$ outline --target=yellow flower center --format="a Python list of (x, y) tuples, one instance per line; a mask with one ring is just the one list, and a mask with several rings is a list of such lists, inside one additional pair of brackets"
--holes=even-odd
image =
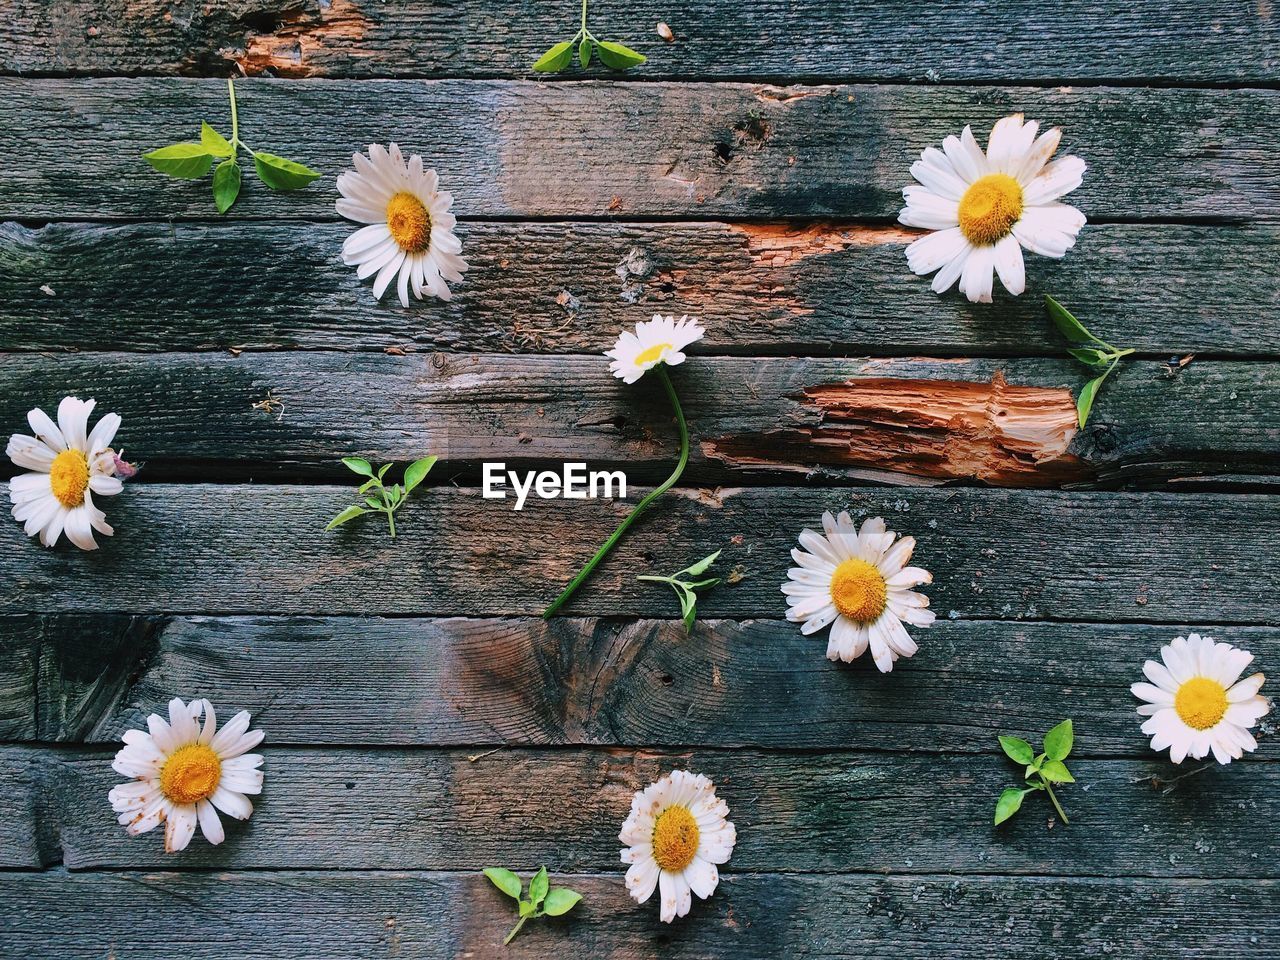
[(666, 350), (672, 349), (672, 344), (666, 343), (661, 343), (650, 347), (638, 354), (635, 360), (636, 366), (642, 366), (647, 363), (660, 359)]
[(70, 509), (80, 506), (84, 500), (84, 493), (88, 485), (90, 475), (87, 457), (83, 452), (77, 449), (70, 449), (59, 454), (54, 458), (50, 471), (50, 482), (53, 495), (64, 506)]
[(162, 768), (160, 778), (162, 791), (170, 801), (180, 804), (191, 804), (206, 799), (214, 793), (220, 781), (221, 763), (217, 755), (208, 745), (192, 744), (180, 748), (170, 755)]
[(884, 578), (875, 566), (861, 559), (851, 559), (843, 562), (836, 568), (831, 581), (831, 596), (836, 609), (845, 617), (859, 624), (870, 624), (876, 621), (884, 611), (887, 601), (887, 585)]
[(1216, 725), (1223, 717), (1228, 707), (1227, 691), (1220, 683), (1205, 677), (1195, 677), (1180, 686), (1175, 695), (1174, 706), (1179, 717), (1190, 727), (1197, 730), (1206, 730)]
[(418, 253), (427, 249), (430, 241), (431, 223), (430, 215), (424, 204), (415, 196), (406, 192), (399, 192), (392, 196), (386, 207), (387, 226), (392, 237), (405, 252)]
[(658, 817), (653, 832), (652, 844), (654, 859), (662, 870), (673, 873), (681, 872), (693, 861), (699, 845), (700, 833), (696, 820), (688, 809), (682, 806), (670, 806)]
[(977, 180), (968, 188), (960, 201), (958, 214), (960, 230), (974, 246), (991, 246), (1008, 234), (1021, 217), (1023, 209), (1023, 191), (1019, 183), (1006, 173), (988, 174)]

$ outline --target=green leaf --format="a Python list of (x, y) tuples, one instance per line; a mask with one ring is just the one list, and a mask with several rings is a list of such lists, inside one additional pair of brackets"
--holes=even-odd
[(1057, 329), (1067, 340), (1078, 343), (1094, 342), (1106, 346), (1110, 346), (1094, 336), (1064, 307), (1050, 296), (1046, 296), (1046, 309), (1051, 320)]
[(573, 54), (573, 45), (572, 40), (552, 45), (532, 66), (532, 70), (539, 72), (553, 73), (563, 70), (570, 64)]
[(1005, 754), (1011, 759), (1020, 764), (1029, 765), (1033, 763), (1034, 751), (1029, 743), (1019, 738), (1000, 735), (998, 739)]
[(325, 529), (330, 530), (366, 513), (371, 512), (359, 506), (350, 506), (344, 510), (329, 522)]
[(646, 62), (646, 57), (620, 43), (605, 41), (598, 41), (596, 51), (599, 58), (606, 66), (614, 69), (623, 70)]
[(582, 895), (568, 888), (552, 888), (547, 896), (543, 907), (545, 915), (552, 916), (559, 916), (565, 914), (571, 909), (582, 899)]
[(365, 497), (365, 503), (374, 510), (382, 510), (386, 504), (372, 497)]
[(519, 917), (526, 918), (532, 916), (536, 909), (535, 905), (531, 902), (527, 901), (520, 901), (519, 906)]
[(389, 470), (393, 464), (389, 463), (379, 469), (377, 474), (377, 478), (380, 482)]
[(678, 572), (677, 576), (681, 573), (686, 573), (692, 576), (698, 576), (705, 572), (712, 565), (722, 552), (722, 550), (718, 550), (694, 564)]
[(412, 492), (425, 478), (437, 460), (436, 455), (414, 461), (406, 468), (404, 478), (406, 493)]
[(592, 51), (592, 46), (591, 41), (584, 36), (578, 47), (578, 56), (580, 67), (585, 70), (589, 67), (591, 61)]
[(1109, 363), (1109, 354), (1095, 348), (1085, 347), (1083, 348), (1071, 348), (1067, 349), (1068, 354), (1087, 366), (1095, 368), (1103, 368)]
[(721, 582), (720, 578), (711, 578), (709, 579), (693, 582), (684, 583), (690, 590), (694, 590), (719, 584)]
[(235, 151), (231, 143), (206, 122), (201, 121), (201, 144), (207, 153), (219, 158), (230, 158), (234, 156)]
[(1039, 772), (1040, 764), (1038, 763), (1027, 764), (1024, 770), (1024, 780), (1028, 780), (1033, 775)]
[(216, 168), (212, 180), (212, 190), (218, 214), (225, 214), (236, 201), (241, 185), (241, 169), (234, 159), (223, 160)]
[(1011, 817), (1020, 809), (1025, 793), (1030, 791), (1013, 788), (1006, 788), (1001, 794), (996, 805), (994, 823), (998, 825)]
[(1086, 383), (1081, 389), (1077, 400), (1078, 424), (1082, 429), (1086, 424), (1098, 391), (1113, 368), (1114, 364), (1102, 374)]
[(363, 458), (353, 457), (344, 457), (341, 462), (352, 471), (360, 475), (368, 477), (373, 477), (373, 471), (369, 462)]
[(535, 907), (539, 905), (547, 895), (549, 887), (549, 883), (547, 871), (543, 865), (530, 881), (530, 900)]
[(1056, 726), (1047, 733), (1044, 740), (1045, 753), (1050, 761), (1063, 761), (1069, 754), (1073, 745), (1073, 727), (1071, 719), (1067, 719)]
[(695, 620), (696, 612), (696, 596), (690, 591), (686, 589), (680, 589), (678, 593), (680, 600), (684, 625), (687, 633), (691, 632)]
[(180, 179), (198, 179), (208, 172), (213, 162), (213, 157), (202, 144), (184, 142), (160, 148), (143, 155), (144, 159), (155, 169), (172, 177)]
[(521, 895), (522, 883), (517, 875), (510, 871), (502, 868), (484, 868), (483, 873), (499, 890), (513, 898), (519, 900)]
[(1075, 782), (1074, 778), (1063, 763), (1059, 760), (1050, 759), (1043, 764), (1040, 770), (1040, 777), (1053, 783), (1071, 783)]
[(279, 191), (295, 190), (306, 186), (321, 176), (322, 174), (299, 163), (265, 152), (254, 153), (255, 168), (258, 176), (271, 189)]

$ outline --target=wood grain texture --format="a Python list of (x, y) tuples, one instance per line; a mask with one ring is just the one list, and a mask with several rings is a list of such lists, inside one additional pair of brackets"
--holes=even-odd
[[(616, 616), (671, 616), (674, 600), (633, 579), (642, 569), (676, 570), (722, 546), (721, 571), (733, 571), (737, 582), (709, 593), (699, 607), (703, 617), (780, 617), (785, 609), (780, 589), (800, 529), (815, 526), (826, 508), (888, 517), (892, 528), (920, 538), (914, 561), (932, 572), (936, 581), (927, 591), (940, 615), (971, 618), (1273, 623), (1280, 619), (1280, 583), (1273, 575), (1273, 546), (1280, 534), (1280, 514), (1274, 496), (1093, 494), (960, 489), (823, 491), (783, 487), (679, 491), (638, 521), (564, 612)], [(89, 556), (64, 543), (52, 551), (27, 541), (17, 523), (0, 523), (0, 575), (13, 589), (0, 596), (0, 612), (109, 611), (196, 613), (341, 613), (505, 616), (539, 614), (633, 506), (615, 501), (540, 501), (520, 512), (506, 509), (513, 501), (484, 500), (476, 490), (432, 489), (403, 509), (394, 542), (374, 521), (324, 533), (325, 523), (351, 501), (353, 487), (144, 484), (132, 487), (107, 508), (117, 535)]]
[[(465, 745), (744, 746), (807, 750), (859, 748), (903, 752), (992, 752), (1001, 731), (1038, 736), (1068, 715), (1075, 719), (1077, 757), (1150, 756), (1128, 687), (1140, 677), (1141, 664), (1187, 626), (942, 621), (915, 634), (922, 652), (882, 677), (865, 657), (850, 667), (825, 661), (825, 637), (804, 638), (794, 625), (779, 621), (704, 621), (688, 636), (679, 623), (665, 621), (411, 619), (292, 617), (238, 618), (28, 615), (0, 617), (0, 634), (39, 639), (40, 740), (113, 743), (176, 695), (209, 697), (220, 709), (248, 709), (269, 732), (271, 744)], [(1271, 673), (1280, 655), (1280, 633), (1274, 628), (1212, 626), (1194, 628), (1253, 652), (1256, 670)], [(1259, 758), (1278, 757), (1269, 719), (1262, 724)], [(16, 662), (5, 667), (8, 676), (30, 680), (30, 668)]]
[[(752, 0), (731, 5), (699, 0), (674, 8), (657, 0), (640, 0), (625, 7), (600, 3), (591, 9), (591, 26), (599, 37), (625, 41), (651, 58), (629, 77), (710, 77), (811, 76), (920, 81), (1065, 81), (1073, 79), (1176, 80), (1183, 82), (1275, 82), (1279, 68), (1274, 54), (1280, 38), (1269, 7), (1252, 5), (1226, 12), (1187, 0), (1066, 4), (1050, 12), (1032, 0), (1002, 0), (976, 8), (886, 4), (862, 0), (841, 4)], [(481, 0), (452, 3), (447, 12), (406, 1), (337, 0), (317, 6), (290, 0), (252, 0), (212, 3), (176, 12), (160, 0), (67, 0), (54, 6), (34, 0), (15, 0), (10, 7), (11, 26), (0, 45), (0, 62), (7, 72), (194, 74), (221, 75), (238, 67), (292, 77), (482, 76), (522, 74), (553, 41), (571, 36), (577, 25), (574, 4), (519, 1), (500, 8)], [(667, 45), (655, 34), (655, 23), (669, 21), (677, 42)]]
[[(241, 134), (254, 148), (279, 150), (324, 172), (325, 177), (301, 192), (276, 195), (249, 177), (235, 215), (335, 220), (333, 177), (349, 165), (351, 152), (375, 141), (397, 140), (437, 169), (463, 217), (560, 217), (896, 218), (911, 165), (922, 149), (971, 124), (981, 133), (1001, 116), (1016, 112), (1065, 128), (1064, 149), (1085, 158), (1091, 169), (1071, 200), (1095, 220), (1254, 219), (1280, 215), (1280, 165), (1273, 162), (1280, 91), (1141, 88), (1004, 88), (848, 86), (776, 87), (749, 84), (453, 81), (263, 81), (241, 83)], [(0, 182), (0, 220), (214, 217), (208, 182), (170, 181), (139, 158), (147, 150), (196, 135), (201, 117), (226, 124), (226, 88), (219, 80), (148, 79), (0, 81), (0, 124), (14, 132), (13, 152), (25, 159)]]
[(997, 829), (991, 823), (999, 790), (1020, 780), (1020, 768), (1000, 756), (898, 756), (844, 751), (816, 755), (694, 750), (671, 754), (649, 751), (503, 751), (474, 759), (466, 751), (325, 749), (301, 750), (266, 746), (265, 786), (250, 821), (228, 823), (228, 841), (215, 848), (199, 837), (180, 856), (165, 855), (160, 832), (131, 839), (116, 822), (104, 797), (122, 778), (110, 769), (111, 752), (0, 748), (0, 770), (26, 766), (31, 773), (0, 799), (0, 823), (24, 834), (16, 848), (6, 844), (0, 856), (6, 866), (43, 867), (25, 855), (47, 837), (57, 838), (57, 848), (43, 851), (71, 869), (479, 869), (492, 864), (552, 863), (560, 871), (586, 872), (619, 870), (619, 830), (636, 792), (673, 769), (690, 769), (711, 776), (740, 834), (731, 864), (734, 872), (956, 873), (969, 875), (1274, 877), (1280, 835), (1269, 827), (1280, 813), (1280, 764), (1250, 760), (1165, 783), (1185, 770), (1161, 761), (1072, 761), (1077, 784), (1058, 791), (1071, 823), (1062, 825), (1045, 796), (1030, 796), (1017, 819)]
[(1002, 295), (997, 306), (973, 305), (957, 294), (939, 298), (907, 270), (903, 248), (917, 234), (894, 227), (712, 223), (470, 223), (459, 228), (471, 269), (452, 301), (402, 308), (391, 293), (376, 307), (370, 290), (338, 256), (349, 226), (258, 223), (0, 226), (0, 350), (86, 350), (328, 349), (377, 351), (389, 347), (510, 352), (594, 352), (617, 336), (617, 330), (655, 313), (696, 315), (708, 322), (707, 350), (734, 353), (876, 353), (1062, 355), (1061, 342), (1043, 317), (1043, 293), (1051, 293), (1106, 339), (1150, 353), (1280, 356), (1280, 331), (1270, 318), (1280, 307), (1280, 279), (1271, 267), (1280, 256), (1280, 232), (1273, 226), (1102, 225), (1085, 228), (1073, 253), (1060, 261), (1037, 258), (1028, 265), (1028, 292), (1017, 299)]
[(43, 627), (34, 619), (6, 619), (0, 622), (0, 740), (23, 740), (37, 737), (37, 666), (39, 659), (39, 637)]
[(8, 955), (40, 957), (80, 952), (129, 960), (154, 957), (156, 930), (163, 930), (166, 947), (194, 960), (270, 960), (304, 955), (315, 960), (392, 956), (408, 958), (538, 957), (567, 952), (582, 957), (768, 960), (798, 957), (978, 960), (1006, 950), (1028, 958), (1087, 958), (1106, 954), (1187, 960), (1215, 960), (1227, 951), (1233, 957), (1269, 959), (1277, 885), (1275, 880), (1201, 880), (815, 876), (726, 873), (711, 900), (694, 904), (691, 916), (670, 926), (658, 923), (656, 903), (639, 906), (628, 899), (620, 874), (553, 876), (556, 881), (585, 893), (584, 902), (567, 917), (533, 923), (504, 951), (497, 946), (514, 921), (513, 904), (476, 873), (267, 872), (258, 874), (56, 873), (0, 875), (0, 948)]
[[(674, 371), (693, 440), (691, 483), (792, 482), (798, 477), (908, 484), (959, 482), (1019, 487), (1162, 482), (1187, 476), (1280, 474), (1280, 398), (1276, 363), (1197, 361), (1180, 370), (1163, 362), (1127, 362), (1109, 379), (1086, 430), (1078, 430), (1074, 395), (1092, 374), (1073, 360), (781, 359), (699, 357)], [(259, 354), (11, 356), (0, 367), (0, 421), (26, 430), (26, 411), (63, 395), (90, 396), (125, 419), (118, 443), (149, 464), (147, 477), (165, 479), (312, 477), (343, 481), (350, 477), (338, 457), (357, 454), (379, 462), (435, 454), (445, 459), (431, 480), (480, 483), (482, 461), (545, 469), (569, 460), (626, 472), (631, 483), (658, 482), (669, 474), (679, 443), (669, 402), (653, 377), (629, 386), (611, 376), (604, 357), (263, 353)], [(268, 395), (282, 406), (260, 407)]]

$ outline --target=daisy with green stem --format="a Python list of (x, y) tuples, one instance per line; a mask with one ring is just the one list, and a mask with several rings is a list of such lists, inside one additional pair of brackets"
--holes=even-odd
[(706, 332), (696, 319), (683, 316), (677, 321), (674, 317), (655, 315), (652, 320), (637, 324), (635, 333), (623, 330), (614, 348), (604, 354), (611, 358), (610, 371), (627, 384), (635, 383), (649, 370), (654, 369), (663, 384), (674, 411), (680, 432), (681, 444), (678, 462), (672, 474), (661, 484), (652, 490), (622, 522), (552, 604), (544, 611), (543, 616), (550, 617), (564, 604), (617, 543), (629, 527), (654, 501), (678, 482), (688, 462), (690, 436), (677, 394), (665, 367), (685, 362), (684, 348), (701, 339)]

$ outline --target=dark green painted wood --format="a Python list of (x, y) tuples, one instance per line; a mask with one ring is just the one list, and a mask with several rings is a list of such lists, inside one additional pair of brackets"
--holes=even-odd
[[(1280, 582), (1272, 575), (1280, 512), (1271, 496), (1091, 494), (962, 489), (828, 490), (749, 488), (674, 492), (636, 524), (564, 612), (613, 616), (666, 615), (674, 602), (633, 578), (644, 570), (674, 571), (722, 546), (721, 570), (736, 571), (741, 581), (709, 593), (700, 608), (705, 617), (781, 617), (786, 606), (780, 588), (800, 529), (817, 525), (824, 508), (887, 516), (892, 528), (920, 539), (914, 561), (935, 574), (928, 593), (939, 614), (969, 618), (1239, 622), (1280, 622)], [(0, 577), (14, 589), (0, 596), (0, 612), (65, 611), (340, 613), (504, 616), (540, 613), (633, 506), (610, 501), (540, 501), (517, 513), (512, 501), (482, 500), (477, 490), (434, 489), (403, 508), (396, 541), (374, 522), (356, 523), (325, 535), (322, 527), (350, 501), (354, 487), (144, 484), (127, 489), (107, 510), (117, 534), (91, 555), (64, 544), (52, 551), (26, 539), (17, 523), (0, 523)]]
[[(689, 483), (790, 482), (815, 472), (821, 480), (853, 479), (906, 484), (961, 482), (1037, 487), (1155, 483), (1190, 476), (1280, 473), (1280, 396), (1276, 363), (1197, 361), (1180, 370), (1156, 361), (1127, 363), (1109, 379), (1086, 429), (1078, 432), (1074, 395), (1092, 374), (1073, 360), (762, 359), (696, 358), (674, 372), (694, 442)], [(404, 461), (430, 452), (444, 458), (432, 481), (480, 483), (482, 461), (544, 470), (572, 460), (625, 471), (631, 483), (658, 482), (669, 474), (679, 444), (668, 399), (652, 377), (629, 386), (611, 376), (605, 357), (271, 353), (267, 354), (16, 356), (0, 365), (0, 421), (25, 431), (27, 410), (36, 405), (52, 410), (61, 395), (95, 396), (102, 412), (117, 411), (125, 420), (118, 441), (132, 457), (148, 461), (148, 478), (191, 479), (310, 477), (346, 481), (342, 455)], [(284, 406), (254, 407), (270, 395)]]
[(966, 960), (1007, 954), (1031, 958), (1090, 958), (1108, 954), (1173, 960), (1216, 960), (1223, 955), (1260, 960), (1271, 956), (1277, 881), (1025, 878), (820, 876), (726, 873), (711, 901), (695, 903), (690, 916), (669, 926), (658, 923), (656, 902), (639, 907), (627, 898), (620, 871), (609, 876), (552, 876), (585, 894), (584, 902), (566, 918), (531, 923), (507, 950), (497, 946), (514, 921), (514, 905), (477, 873), (352, 873), (348, 872), (11, 874), (0, 877), (0, 949), (10, 956), (63, 956), (72, 950), (125, 960), (155, 957), (157, 943), (192, 960), (222, 960), (230, 954), (248, 960), (304, 956), (316, 960), (390, 955), (403, 958), (538, 957), (560, 952), (583, 957), (767, 960), (796, 957)]
[[(1003, 787), (1018, 784), (1022, 770), (1002, 756), (901, 756), (835, 751), (819, 755), (687, 750), (672, 754), (615, 750), (473, 752), (426, 750), (295, 749), (265, 746), (265, 788), (248, 823), (227, 822), (228, 840), (216, 848), (198, 836), (180, 856), (164, 854), (161, 832), (130, 839), (111, 814), (105, 796), (121, 778), (110, 769), (110, 751), (0, 749), (0, 770), (24, 765), (35, 774), (0, 798), (0, 824), (22, 827), (21, 842), (0, 852), (7, 866), (41, 866), (28, 855), (44, 836), (58, 838), (53, 855), (70, 869), (480, 869), (491, 864), (549, 863), (564, 871), (613, 871), (619, 862), (618, 832), (636, 791), (673, 769), (692, 769), (712, 778), (740, 833), (731, 868), (738, 872), (948, 873), (998, 875), (1273, 877), (1280, 835), (1268, 827), (1280, 813), (1280, 763), (1245, 762), (1167, 782), (1191, 771), (1160, 761), (1072, 761), (1077, 784), (1057, 791), (1072, 823), (1063, 826), (1046, 797), (1032, 795), (1014, 822), (992, 827), (994, 801)], [(262, 723), (272, 741), (270, 710)]]
[[(628, 77), (689, 77), (832, 76), (919, 81), (1063, 81), (1111, 78), (1135, 81), (1275, 82), (1280, 68), (1274, 55), (1280, 36), (1268, 5), (1241, 5), (1231, 11), (1185, 0), (1069, 4), (1049, 9), (1031, 0), (1001, 0), (978, 7), (901, 3), (758, 0), (728, 4), (698, 0), (675, 7), (657, 0), (640, 0), (626, 5), (598, 3), (591, 8), (591, 27), (599, 37), (624, 41), (649, 56), (649, 62)], [(555, 40), (569, 38), (578, 27), (574, 3), (518, 1), (501, 6), (479, 0), (451, 3), (447, 9), (405, 1), (335, 0), (318, 6), (278, 0), (206, 4), (176, 13), (160, 0), (69, 0), (53, 6), (33, 0), (16, 0), (0, 54), (5, 70), (25, 72), (223, 74), (239, 66), (291, 76), (367, 77), (529, 74), (529, 65)], [(676, 42), (665, 44), (654, 29), (659, 21), (669, 22)], [(596, 65), (591, 75), (610, 75)]]
[[(673, 621), (320, 618), (177, 618), (53, 615), (0, 617), (0, 634), (37, 639), (41, 647), (39, 739), (111, 743), (176, 696), (207, 696), (222, 709), (247, 709), (260, 718), (274, 744), (466, 745), (743, 746), (812, 750), (855, 747), (898, 752), (994, 751), (998, 733), (1040, 734), (1070, 715), (1078, 730), (1077, 756), (1151, 756), (1128, 686), (1140, 678), (1142, 663), (1187, 626), (943, 621), (914, 633), (922, 651), (885, 676), (866, 658), (849, 667), (825, 661), (825, 636), (804, 638), (795, 626), (778, 620), (701, 622), (689, 636)], [(1195, 628), (1254, 653), (1253, 671), (1273, 672), (1280, 653), (1277, 629), (1205, 625)], [(660, 615), (675, 616), (674, 602), (656, 591), (643, 599)], [(1260, 758), (1275, 756), (1271, 721), (1263, 721)], [(29, 681), (30, 668), (15, 662), (5, 675)]]
[[(262, 81), (240, 84), (241, 134), (254, 148), (281, 151), (324, 172), (324, 177), (301, 192), (274, 195), (250, 177), (234, 215), (336, 220), (334, 177), (350, 165), (350, 153), (374, 141), (396, 140), (437, 168), (460, 216), (557, 217), (895, 218), (919, 151), (970, 124), (984, 134), (999, 117), (1016, 112), (1065, 128), (1063, 148), (1084, 158), (1091, 169), (1071, 200), (1093, 219), (1254, 218), (1280, 215), (1280, 165), (1264, 161), (1275, 154), (1280, 90), (1196, 90), (1153, 88), (898, 87), (866, 85), (777, 88), (745, 84), (587, 82), (563, 84), (499, 81)], [(0, 125), (13, 132), (12, 154), (23, 158), (0, 183), (0, 219), (121, 219), (215, 218), (208, 180), (173, 182), (141, 161), (143, 151), (197, 135), (201, 118), (227, 126), (226, 88), (220, 81), (153, 78), (70, 81), (9, 79), (0, 83)]]
[(509, 352), (595, 352), (626, 326), (655, 313), (700, 315), (708, 324), (707, 350), (737, 353), (876, 353), (1061, 355), (1061, 343), (1044, 318), (1042, 295), (1050, 292), (1110, 341), (1165, 356), (1198, 352), (1244, 356), (1280, 356), (1280, 280), (1272, 266), (1280, 256), (1276, 227), (1105, 225), (1085, 228), (1073, 253), (1061, 261), (1031, 260), (1026, 295), (974, 306), (956, 293), (939, 298), (907, 270), (903, 249), (914, 234), (893, 228), (841, 224), (794, 228), (704, 222), (683, 224), (545, 223), (466, 223), (459, 230), (472, 268), (453, 300), (401, 308), (393, 293), (376, 306), (371, 291), (339, 257), (347, 225), (232, 224), (0, 226), (0, 350), (380, 349), (388, 347)]

